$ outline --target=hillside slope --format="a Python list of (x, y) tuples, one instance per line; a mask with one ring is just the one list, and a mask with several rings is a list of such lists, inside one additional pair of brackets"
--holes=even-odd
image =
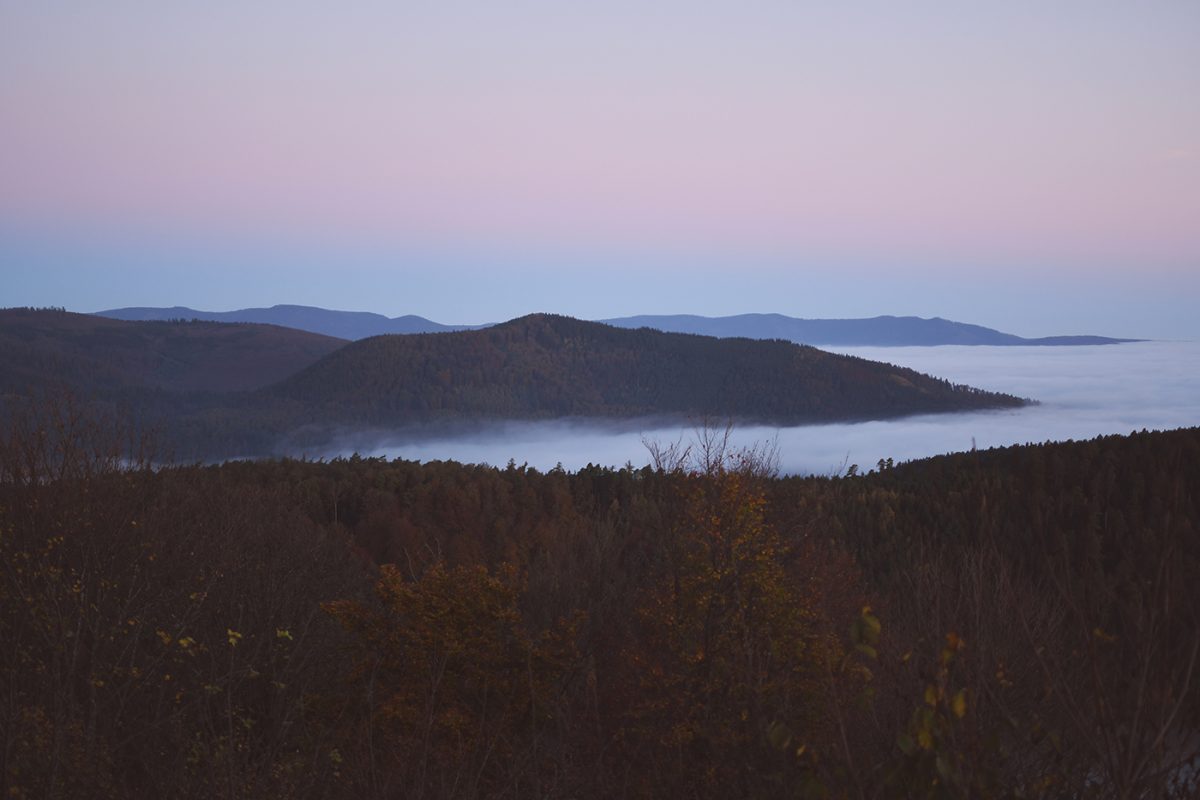
[(277, 326), (204, 322), (128, 322), (64, 311), (0, 310), (0, 396), (24, 397), (67, 388), (79, 397), (125, 408), (156, 430), (176, 456), (214, 459), (310, 451), (342, 432), (374, 428), (509, 419), (684, 417), (712, 416), (785, 425), (835, 420), (880, 419), (904, 415), (1020, 406), (1025, 400), (948, 383), (910, 370), (785, 342), (664, 333), (648, 329), (630, 330), (558, 316), (533, 315), (477, 331), (375, 337), (353, 343)]
[(463, 418), (633, 417), (643, 415), (717, 415), (787, 424), (815, 421), (881, 418), (912, 414), (1022, 405), (1018, 398), (957, 386), (910, 370), (779, 341), (724, 339), (620, 328), (540, 313), (479, 331), (413, 336), (378, 337), (351, 344), (263, 393), (261, 398), (303, 406), (312, 420), (390, 424), (421, 420)]
[(80, 393), (99, 396), (128, 395), (142, 389), (172, 392), (230, 392), (252, 390), (272, 384), (346, 345), (343, 340), (279, 326), (196, 322), (127, 322), (91, 315), (46, 310), (2, 309), (0, 313), (0, 391), (18, 394), (37, 387), (65, 385)]

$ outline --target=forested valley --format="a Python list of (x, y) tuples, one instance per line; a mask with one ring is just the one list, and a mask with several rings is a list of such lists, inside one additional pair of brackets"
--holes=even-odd
[(735, 450), (721, 430), (703, 429), (691, 447), (654, 446), (652, 466), (565, 471), (359, 458), (162, 465), (150, 441), (115, 418), (60, 401), (15, 416), (0, 440), (0, 771), (4, 797), (590, 798), (1193, 797), (1200, 765), (1200, 693), (1196, 679), (1200, 624), (1200, 428), (974, 452), (822, 478), (778, 477), (769, 445)]

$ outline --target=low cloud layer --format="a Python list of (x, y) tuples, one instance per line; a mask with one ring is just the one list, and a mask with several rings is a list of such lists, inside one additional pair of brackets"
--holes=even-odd
[[(857, 463), (864, 471), (886, 457), (901, 461), (958, 451), (1055, 440), (1084, 439), (1145, 429), (1167, 429), (1200, 425), (1200, 342), (1147, 342), (1115, 346), (1081, 347), (980, 347), (834, 348), (842, 352), (905, 366), (968, 385), (1034, 398), (1040, 404), (1019, 410), (917, 416), (891, 421), (803, 426), (790, 428), (748, 427), (735, 431), (735, 440), (743, 445), (777, 437), (783, 471), (795, 474), (830, 474)], [(694, 436), (688, 427), (651, 425), (641, 429), (562, 422), (510, 422), (483, 427), (468, 433), (415, 439), (384, 436), (368, 444), (359, 440), (352, 449), (364, 454), (422, 460), (446, 459), (503, 466), (511, 460), (545, 470), (560, 465), (573, 471), (590, 463), (611, 466), (646, 464), (650, 458), (642, 440), (669, 442)]]

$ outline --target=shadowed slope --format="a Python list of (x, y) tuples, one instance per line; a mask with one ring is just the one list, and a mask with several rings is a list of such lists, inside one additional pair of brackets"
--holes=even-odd
[(910, 414), (1022, 405), (1018, 398), (957, 386), (910, 370), (778, 341), (722, 339), (645, 330), (631, 330), (540, 313), (479, 331), (429, 335), (377, 337), (352, 344), (265, 392), (265, 396), (304, 405), (313, 419), (393, 424), (410, 421), (463, 417), (530, 418), (708, 414), (788, 424), (812, 421), (881, 418)]
[(193, 322), (126, 322), (97, 316), (58, 311), (6, 309), (0, 311), (0, 390), (18, 393), (50, 383), (64, 384), (89, 395), (145, 389), (179, 392), (211, 391), (220, 392), (252, 390), (274, 383), (344, 346), (343, 340), (279, 326)]

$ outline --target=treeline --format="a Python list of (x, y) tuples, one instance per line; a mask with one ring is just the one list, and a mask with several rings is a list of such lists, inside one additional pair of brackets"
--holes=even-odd
[(562, 472), (354, 458), (324, 463), (286, 460), (150, 469), (152, 453), (130, 454), (130, 431), (59, 405), (9, 427), (0, 449), (0, 727), (3, 791), (15, 797), (1188, 797), (1196, 790), (1197, 541), (1200, 429), (964, 454), (838, 479), (779, 479), (768, 450), (735, 451), (710, 431), (691, 452), (659, 451), (655, 468)]

